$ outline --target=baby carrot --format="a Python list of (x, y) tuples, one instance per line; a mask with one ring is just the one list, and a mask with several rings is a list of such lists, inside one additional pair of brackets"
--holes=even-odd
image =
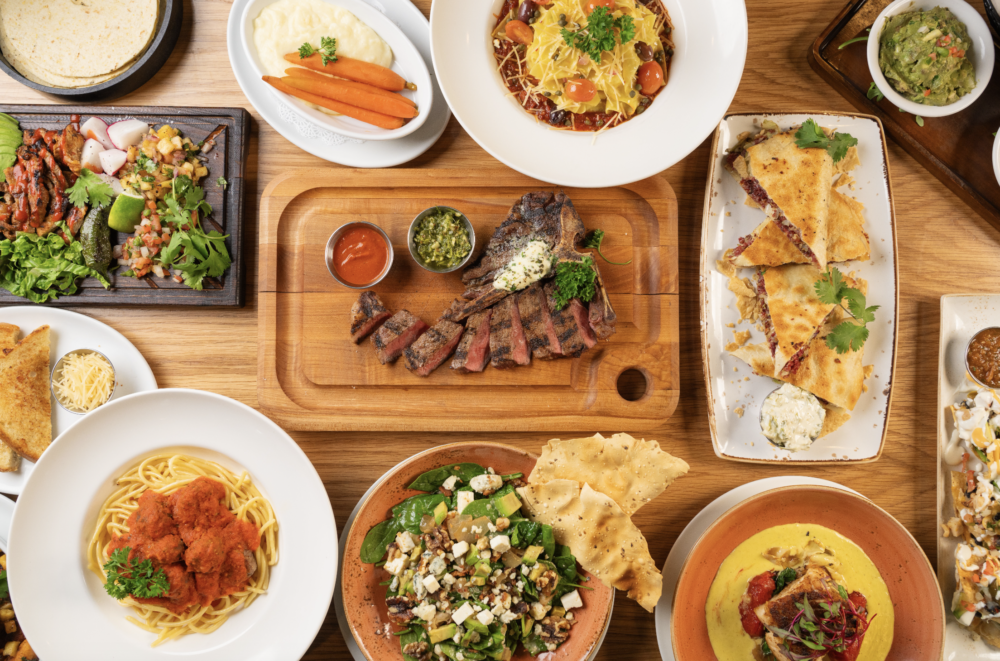
[(413, 85), (407, 83), (402, 77), (389, 69), (378, 65), (338, 55), (337, 61), (323, 64), (321, 56), (317, 54), (302, 59), (298, 53), (285, 54), (285, 59), (293, 64), (354, 81), (365, 83), (390, 91), (400, 91), (405, 88), (416, 89)]
[(416, 103), (410, 99), (400, 94), (362, 83), (339, 78), (333, 78), (328, 75), (309, 69), (298, 67), (293, 67), (285, 71), (286, 76), (297, 78), (309, 79), (326, 82), (332, 81), (341, 86), (357, 89), (379, 95), (387, 98), (401, 100), (416, 108)]
[(391, 129), (400, 128), (405, 123), (402, 119), (360, 108), (309, 93), (286, 85), (281, 79), (271, 76), (262, 76), (263, 80), (280, 91), (305, 101), (382, 128)]
[(364, 91), (340, 86), (334, 80), (324, 81), (290, 77), (286, 77), (281, 80), (291, 87), (313, 94), (386, 115), (407, 119), (415, 117), (418, 113), (416, 108), (402, 101), (386, 98)]

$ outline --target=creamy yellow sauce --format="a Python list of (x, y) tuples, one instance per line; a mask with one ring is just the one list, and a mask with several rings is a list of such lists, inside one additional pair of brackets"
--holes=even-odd
[(738, 607), (750, 580), (765, 571), (781, 569), (763, 556), (763, 552), (774, 547), (804, 547), (814, 538), (841, 562), (837, 570), (846, 580), (847, 592), (858, 591), (866, 597), (869, 616), (876, 615), (865, 637), (858, 661), (884, 661), (892, 645), (894, 625), (894, 610), (887, 588), (877, 568), (862, 550), (849, 539), (830, 529), (812, 524), (788, 524), (767, 529), (751, 537), (738, 546), (722, 564), (711, 587), (706, 605), (706, 617), (710, 640), (718, 661), (752, 661), (755, 643), (743, 630)]
[[(321, 48), (321, 37), (337, 38), (337, 54), (390, 68), (394, 57), (391, 48), (375, 31), (350, 12), (340, 7), (318, 0), (280, 0), (264, 8), (254, 21), (254, 44), (261, 63), (267, 75), (283, 77), (286, 70), (295, 66), (284, 59), (285, 54), (297, 52), (305, 42), (317, 49)], [(338, 114), (309, 104), (304, 104), (331, 115)]]

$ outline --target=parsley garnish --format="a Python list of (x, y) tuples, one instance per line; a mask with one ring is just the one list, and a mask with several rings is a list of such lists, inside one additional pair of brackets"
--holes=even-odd
[(108, 594), (117, 600), (121, 600), (131, 595), (140, 598), (152, 598), (159, 597), (167, 593), (171, 587), (162, 569), (154, 570), (151, 560), (144, 560), (135, 565), (129, 559), (130, 547), (113, 551), (109, 560), (103, 567), (107, 575), (107, 581), (104, 586)]
[(301, 59), (304, 59), (314, 54), (320, 53), (324, 67), (331, 62), (336, 62), (338, 59), (336, 55), (337, 45), (337, 38), (321, 37), (321, 49), (315, 49), (311, 44), (307, 43), (302, 44), (298, 50)]
[[(815, 290), (820, 301), (827, 304), (838, 305), (852, 316), (854, 320), (846, 320), (834, 328), (826, 338), (826, 345), (840, 354), (860, 350), (870, 334), (866, 324), (875, 320), (874, 314), (880, 306), (867, 306), (865, 295), (859, 290), (846, 284), (840, 271), (834, 267), (829, 267), (827, 272), (815, 284)], [(844, 309), (843, 302), (846, 298), (849, 306)]]
[(616, 265), (626, 265), (631, 264), (632, 260), (622, 263), (613, 262), (605, 257), (601, 251), (601, 246), (605, 233), (603, 230), (594, 230), (588, 234), (583, 244), (585, 248), (595, 249), (600, 256), (608, 263)]
[[(231, 258), (225, 245), (225, 239), (229, 237), (213, 230), (207, 233), (193, 219), (193, 211), (199, 211), (204, 214), (210, 214), (213, 208), (204, 200), (205, 192), (201, 187), (195, 186), (190, 178), (182, 175), (173, 180), (171, 190), (163, 199), (169, 209), (160, 214), (162, 219), (178, 228), (171, 235), (170, 244), (159, 254), (163, 266), (181, 273), (185, 284), (194, 289), (201, 290), (204, 277), (221, 277), (231, 264)], [(189, 229), (182, 229), (186, 224)]]
[(109, 203), (113, 194), (112, 188), (99, 177), (88, 169), (83, 167), (76, 182), (70, 187), (65, 190), (71, 202), (75, 207), (94, 206), (101, 206)]
[(589, 256), (578, 262), (559, 262), (556, 268), (555, 287), (553, 294), (557, 310), (563, 309), (572, 298), (577, 298), (582, 302), (586, 303), (592, 300), (596, 293), (595, 281), (596, 277), (596, 272), (593, 267), (593, 260)]
[(883, 94), (874, 81), (871, 84), (867, 93), (867, 98), (874, 100), (877, 102), (881, 101), (885, 98)]
[(596, 7), (589, 17), (585, 30), (573, 31), (563, 28), (561, 34), (565, 43), (586, 53), (595, 62), (600, 62), (603, 51), (613, 51), (616, 44), (616, 36), (613, 29), (618, 28), (617, 42), (624, 45), (635, 38), (635, 27), (633, 18), (629, 16), (613, 17), (606, 7)]
[(795, 570), (791, 568), (786, 568), (777, 574), (775, 581), (775, 588), (772, 594), (772, 598), (777, 595), (789, 584), (797, 578), (797, 574)]
[(227, 180), (223, 177), (219, 177), (216, 182), (218, 186), (222, 188), (224, 190), (227, 188), (228, 184)]
[(843, 133), (835, 133), (831, 139), (812, 119), (808, 119), (795, 134), (797, 146), (801, 148), (818, 148), (825, 149), (830, 155), (835, 163), (843, 159), (847, 154), (849, 148), (857, 145), (859, 141), (849, 134)]

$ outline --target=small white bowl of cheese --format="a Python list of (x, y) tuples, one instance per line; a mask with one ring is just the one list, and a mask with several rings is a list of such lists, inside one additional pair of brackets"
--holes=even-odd
[(304, 42), (318, 47), (323, 36), (337, 39), (337, 54), (387, 67), (415, 85), (415, 90), (404, 89), (399, 93), (416, 103), (418, 114), (398, 129), (384, 129), (313, 105), (272, 88), (262, 80), (258, 84), (266, 86), (299, 117), (320, 128), (357, 140), (392, 140), (404, 137), (419, 129), (429, 117), (434, 96), (430, 73), (422, 55), (399, 28), (383, 14), (361, 0), (254, 0), (247, 5), (242, 20), (242, 39), (244, 52), (260, 76), (285, 77), (285, 71), (296, 66), (283, 59), (284, 54), (295, 53)]

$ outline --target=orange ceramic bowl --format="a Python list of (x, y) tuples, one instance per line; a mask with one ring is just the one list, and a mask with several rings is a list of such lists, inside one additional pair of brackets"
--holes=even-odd
[[(494, 443), (469, 442), (440, 446), (416, 455), (393, 469), (377, 483), (369, 497), (362, 504), (347, 536), (343, 560), (344, 566), (341, 585), (348, 624), (358, 645), (369, 661), (403, 661), (398, 638), (386, 633), (386, 623), (391, 633), (399, 629), (388, 620), (385, 598), (386, 587), (378, 584), (388, 579), (384, 569), (360, 562), (360, 550), (365, 536), (371, 528), (388, 518), (391, 508), (407, 498), (421, 493), (407, 488), (416, 477), (429, 470), (454, 463), (475, 463), (492, 468), (499, 474), (522, 472), (527, 476), (536, 464), (537, 456), (514, 447)], [(550, 661), (586, 661), (594, 656), (610, 623), (614, 591), (586, 572), (590, 579), (587, 585), (595, 589), (580, 591), (585, 607), (573, 611), (576, 622), (566, 643), (559, 647)], [(518, 661), (535, 659), (522, 649), (513, 658)]]
[(836, 488), (817, 486), (791, 486), (765, 492), (743, 502), (726, 512), (703, 535), (687, 560), (675, 590), (671, 625), (673, 653), (676, 661), (718, 661), (709, 639), (705, 610), (710, 588), (722, 563), (746, 539), (766, 529), (783, 524), (814, 523), (837, 531), (862, 548), (878, 569), (889, 591), (895, 612), (894, 639), (887, 661), (941, 661), (944, 651), (945, 609), (935, 574), (921, 548), (905, 528), (889, 514), (865, 498)]

